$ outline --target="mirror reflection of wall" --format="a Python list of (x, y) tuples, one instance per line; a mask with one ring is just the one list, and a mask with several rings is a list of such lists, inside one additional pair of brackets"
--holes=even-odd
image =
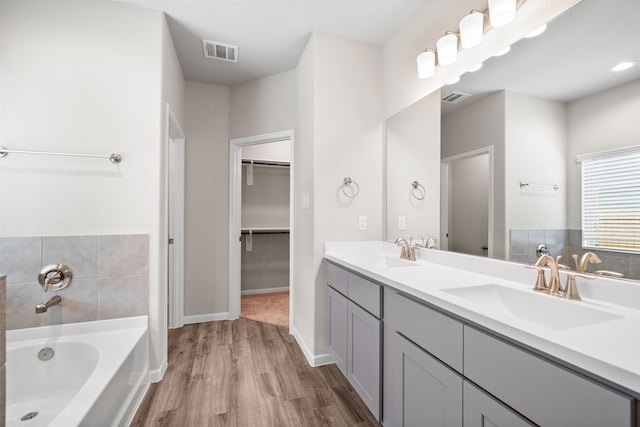
[[(563, 255), (562, 263), (573, 267), (571, 255), (584, 253), (581, 242), (581, 174), (576, 155), (639, 145), (640, 123), (636, 116), (640, 108), (640, 65), (616, 74), (608, 70), (622, 59), (640, 61), (640, 25), (640, 1), (607, 2), (584, 0), (549, 24), (547, 31), (534, 38), (520, 40), (506, 56), (488, 59), (480, 71), (465, 74), (459, 83), (441, 88), (443, 99), (453, 92), (465, 94), (457, 103), (442, 102), (441, 158), (445, 159), (485, 147), (493, 147), (493, 198), (490, 225), (493, 257), (527, 263), (535, 262), (537, 245), (544, 242), (554, 256)], [(640, 279), (639, 255), (599, 251), (602, 264), (596, 268), (623, 272), (627, 278)], [(387, 164), (388, 172), (402, 165), (389, 159)], [(389, 151), (393, 141), (388, 140)]]

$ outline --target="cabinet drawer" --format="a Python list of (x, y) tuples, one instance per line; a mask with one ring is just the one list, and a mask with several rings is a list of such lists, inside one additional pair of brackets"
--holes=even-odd
[(340, 292), (344, 295), (347, 295), (348, 291), (347, 279), (349, 274), (347, 271), (331, 263), (327, 262), (326, 265), (326, 279), (328, 284), (332, 287)]
[(633, 399), (613, 391), (532, 354), (468, 326), (464, 326), (464, 375), (507, 404), (537, 424), (544, 426), (581, 427), (593, 426), (597, 427), (632, 426)]
[(348, 273), (348, 298), (375, 316), (379, 318), (381, 317), (381, 302), (382, 286), (351, 273)]
[(486, 427), (490, 426), (503, 427), (536, 427), (531, 423), (504, 405), (465, 380), (463, 386), (463, 413), (464, 427)]
[(441, 313), (408, 298), (386, 287), (385, 296), (385, 320), (393, 330), (397, 331), (408, 338), (433, 355), (457, 371), (462, 373), (463, 346), (463, 324)]

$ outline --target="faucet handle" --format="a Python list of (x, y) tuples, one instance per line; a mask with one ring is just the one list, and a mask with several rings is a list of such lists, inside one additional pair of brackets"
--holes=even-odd
[(528, 269), (534, 269), (538, 271), (536, 282), (533, 289), (535, 291), (541, 292), (548, 293), (550, 292), (550, 288), (546, 282), (545, 273), (542, 267), (533, 265), (525, 265), (524, 267)]
[(611, 277), (620, 278), (624, 276), (622, 273), (612, 271), (602, 270), (599, 270), (594, 272), (594, 274), (598, 275), (607, 276)]
[(576, 300), (580, 300), (582, 299), (579, 294), (576, 283), (575, 278), (579, 277), (590, 280), (595, 279), (595, 277), (591, 275), (584, 274), (576, 272), (570, 273), (567, 277), (567, 282), (564, 290), (561, 296), (567, 299)]

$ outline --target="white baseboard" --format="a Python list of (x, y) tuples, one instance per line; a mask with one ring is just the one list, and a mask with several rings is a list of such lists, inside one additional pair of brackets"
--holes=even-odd
[(289, 286), (284, 286), (286, 287), (264, 288), (266, 289), (243, 290), (241, 291), (241, 295), (253, 295), (264, 294), (280, 292), (285, 292), (290, 290)]
[(183, 316), (184, 325), (185, 324), (203, 323), (205, 322), (225, 320), (229, 320), (229, 312), (224, 312), (222, 313), (214, 313), (198, 315)]
[(150, 383), (160, 382), (163, 378), (168, 366), (167, 359), (165, 358), (162, 362), (160, 368), (156, 370), (150, 370), (148, 374)]
[(333, 357), (329, 354), (313, 355), (309, 348), (305, 342), (296, 328), (292, 327), (289, 332), (293, 335), (311, 367), (316, 367), (334, 363)]

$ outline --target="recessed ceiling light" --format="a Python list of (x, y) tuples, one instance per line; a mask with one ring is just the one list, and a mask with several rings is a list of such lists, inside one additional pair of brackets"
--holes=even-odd
[(626, 70), (636, 65), (636, 62), (632, 61), (626, 61), (617, 64), (610, 69), (610, 71), (615, 72)]
[(446, 83), (447, 85), (451, 85), (456, 83), (460, 81), (460, 76), (457, 77)]
[(498, 57), (504, 55), (510, 51), (511, 47), (512, 46), (507, 46), (507, 47), (501, 50), (493, 55), (494, 57)]
[(534, 30), (530, 33), (525, 36), (525, 38), (532, 38), (537, 36), (543, 33), (547, 28), (547, 24), (543, 24), (543, 25)]
[(483, 67), (483, 63), (480, 63), (468, 70), (468, 72), (474, 72), (479, 70)]

